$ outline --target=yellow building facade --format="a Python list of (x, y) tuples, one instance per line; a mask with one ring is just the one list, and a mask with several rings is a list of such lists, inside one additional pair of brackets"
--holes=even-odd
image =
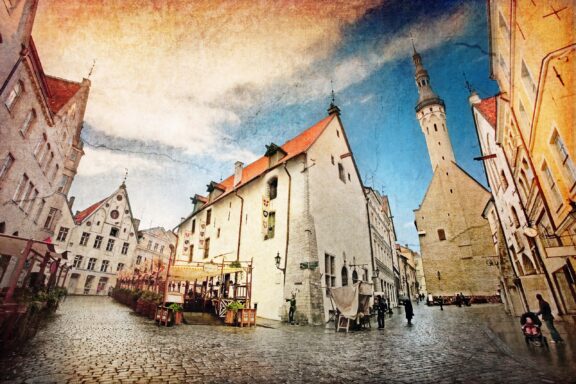
[(575, 3), (570, 0), (543, 2), (526, 0), (512, 1), (490, 0), (489, 5), (491, 60), (491, 75), (498, 82), (501, 92), (498, 102), (497, 115), (497, 142), (504, 149), (528, 222), (523, 232), (536, 254), (536, 269), (544, 269), (546, 279), (539, 285), (523, 287), (529, 302), (535, 301), (534, 295), (541, 292), (545, 297), (548, 290), (548, 299), (559, 314), (569, 318), (576, 317), (576, 289), (575, 285), (576, 245), (576, 126), (574, 118), (576, 106), (575, 94), (576, 84), (574, 73), (575, 67)]

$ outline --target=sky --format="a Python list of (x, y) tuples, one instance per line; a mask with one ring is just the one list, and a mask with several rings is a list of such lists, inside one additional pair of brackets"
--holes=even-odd
[(480, 154), (463, 73), (482, 98), (498, 93), (496, 84), (489, 79), (489, 54), (485, 0), (450, 1), (404, 0), (261, 1), (92, 0), (88, 1), (44, 0), (39, 4), (33, 35), (46, 73), (78, 82), (90, 74), (91, 87), (82, 135), (85, 153), (69, 195), (76, 197), (73, 210), (81, 210), (111, 194), (121, 183), (127, 170), (127, 187), (134, 216), (141, 219), (141, 229), (160, 225), (170, 229), (191, 212), (190, 196), (205, 194), (209, 181), (220, 181), (233, 173), (235, 160), (248, 164), (264, 154), (266, 143), (282, 144), (326, 116), (332, 90), (363, 181), (389, 197), (399, 243), (419, 249), (413, 212), (421, 202), (432, 175), (426, 144), (414, 112), (417, 96), (414, 75), (411, 38), (421, 55), (435, 91), (446, 103), (448, 128), (458, 164), (486, 186), (482, 165), (472, 159)]

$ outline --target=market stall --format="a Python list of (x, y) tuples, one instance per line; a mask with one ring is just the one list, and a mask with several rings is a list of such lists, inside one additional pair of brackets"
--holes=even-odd
[(329, 288), (330, 296), (333, 303), (337, 310), (336, 325), (336, 332), (342, 329), (348, 332), (352, 323), (360, 326), (367, 323), (369, 326), (370, 312), (370, 300), (373, 295), (373, 284), (364, 282), (358, 282), (348, 286), (333, 288)]

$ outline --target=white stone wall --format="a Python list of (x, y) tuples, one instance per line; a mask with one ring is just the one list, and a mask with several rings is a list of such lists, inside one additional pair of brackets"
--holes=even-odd
[[(58, 242), (59, 248), (68, 250), (68, 263), (73, 265), (76, 255), (83, 256), (80, 266), (72, 268), (68, 274), (66, 284), (70, 294), (107, 294), (109, 288), (115, 286), (118, 263), (124, 264), (124, 269), (130, 268), (134, 265), (137, 243), (136, 229), (132, 225), (130, 209), (127, 202), (125, 188), (120, 188), (111, 196), (91, 215), (80, 224), (70, 227), (70, 231), (65, 241)], [(89, 233), (89, 238), (86, 245), (80, 244), (83, 233)], [(94, 248), (96, 236), (102, 236), (102, 242), (100, 248)], [(109, 239), (115, 240), (112, 252), (106, 249)], [(105, 259), (110, 263), (106, 272), (101, 271), (102, 264)], [(89, 261), (93, 257), (96, 261), (93, 270), (88, 270)], [(98, 283), (102, 277), (107, 279), (105, 286), (98, 288)], [(122, 254), (123, 243), (129, 243), (127, 254)], [(111, 236), (112, 227), (119, 229), (117, 237)], [(116, 219), (112, 218), (110, 213), (115, 210), (120, 214)], [(91, 286), (86, 288), (86, 281), (91, 279)], [(121, 196), (121, 201), (116, 197)]]
[(446, 125), (446, 117), (444, 107), (440, 105), (433, 105), (423, 108), (417, 112), (417, 116), (426, 141), (433, 171), (438, 166), (445, 166), (451, 162), (455, 162), (454, 154)]

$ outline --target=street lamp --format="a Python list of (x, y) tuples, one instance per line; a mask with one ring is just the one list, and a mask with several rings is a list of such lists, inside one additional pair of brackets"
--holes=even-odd
[(277, 252), (277, 255), (275, 257), (275, 264), (277, 269), (283, 272), (285, 272), (285, 268), (280, 268), (280, 266), (281, 258), (279, 252)]

